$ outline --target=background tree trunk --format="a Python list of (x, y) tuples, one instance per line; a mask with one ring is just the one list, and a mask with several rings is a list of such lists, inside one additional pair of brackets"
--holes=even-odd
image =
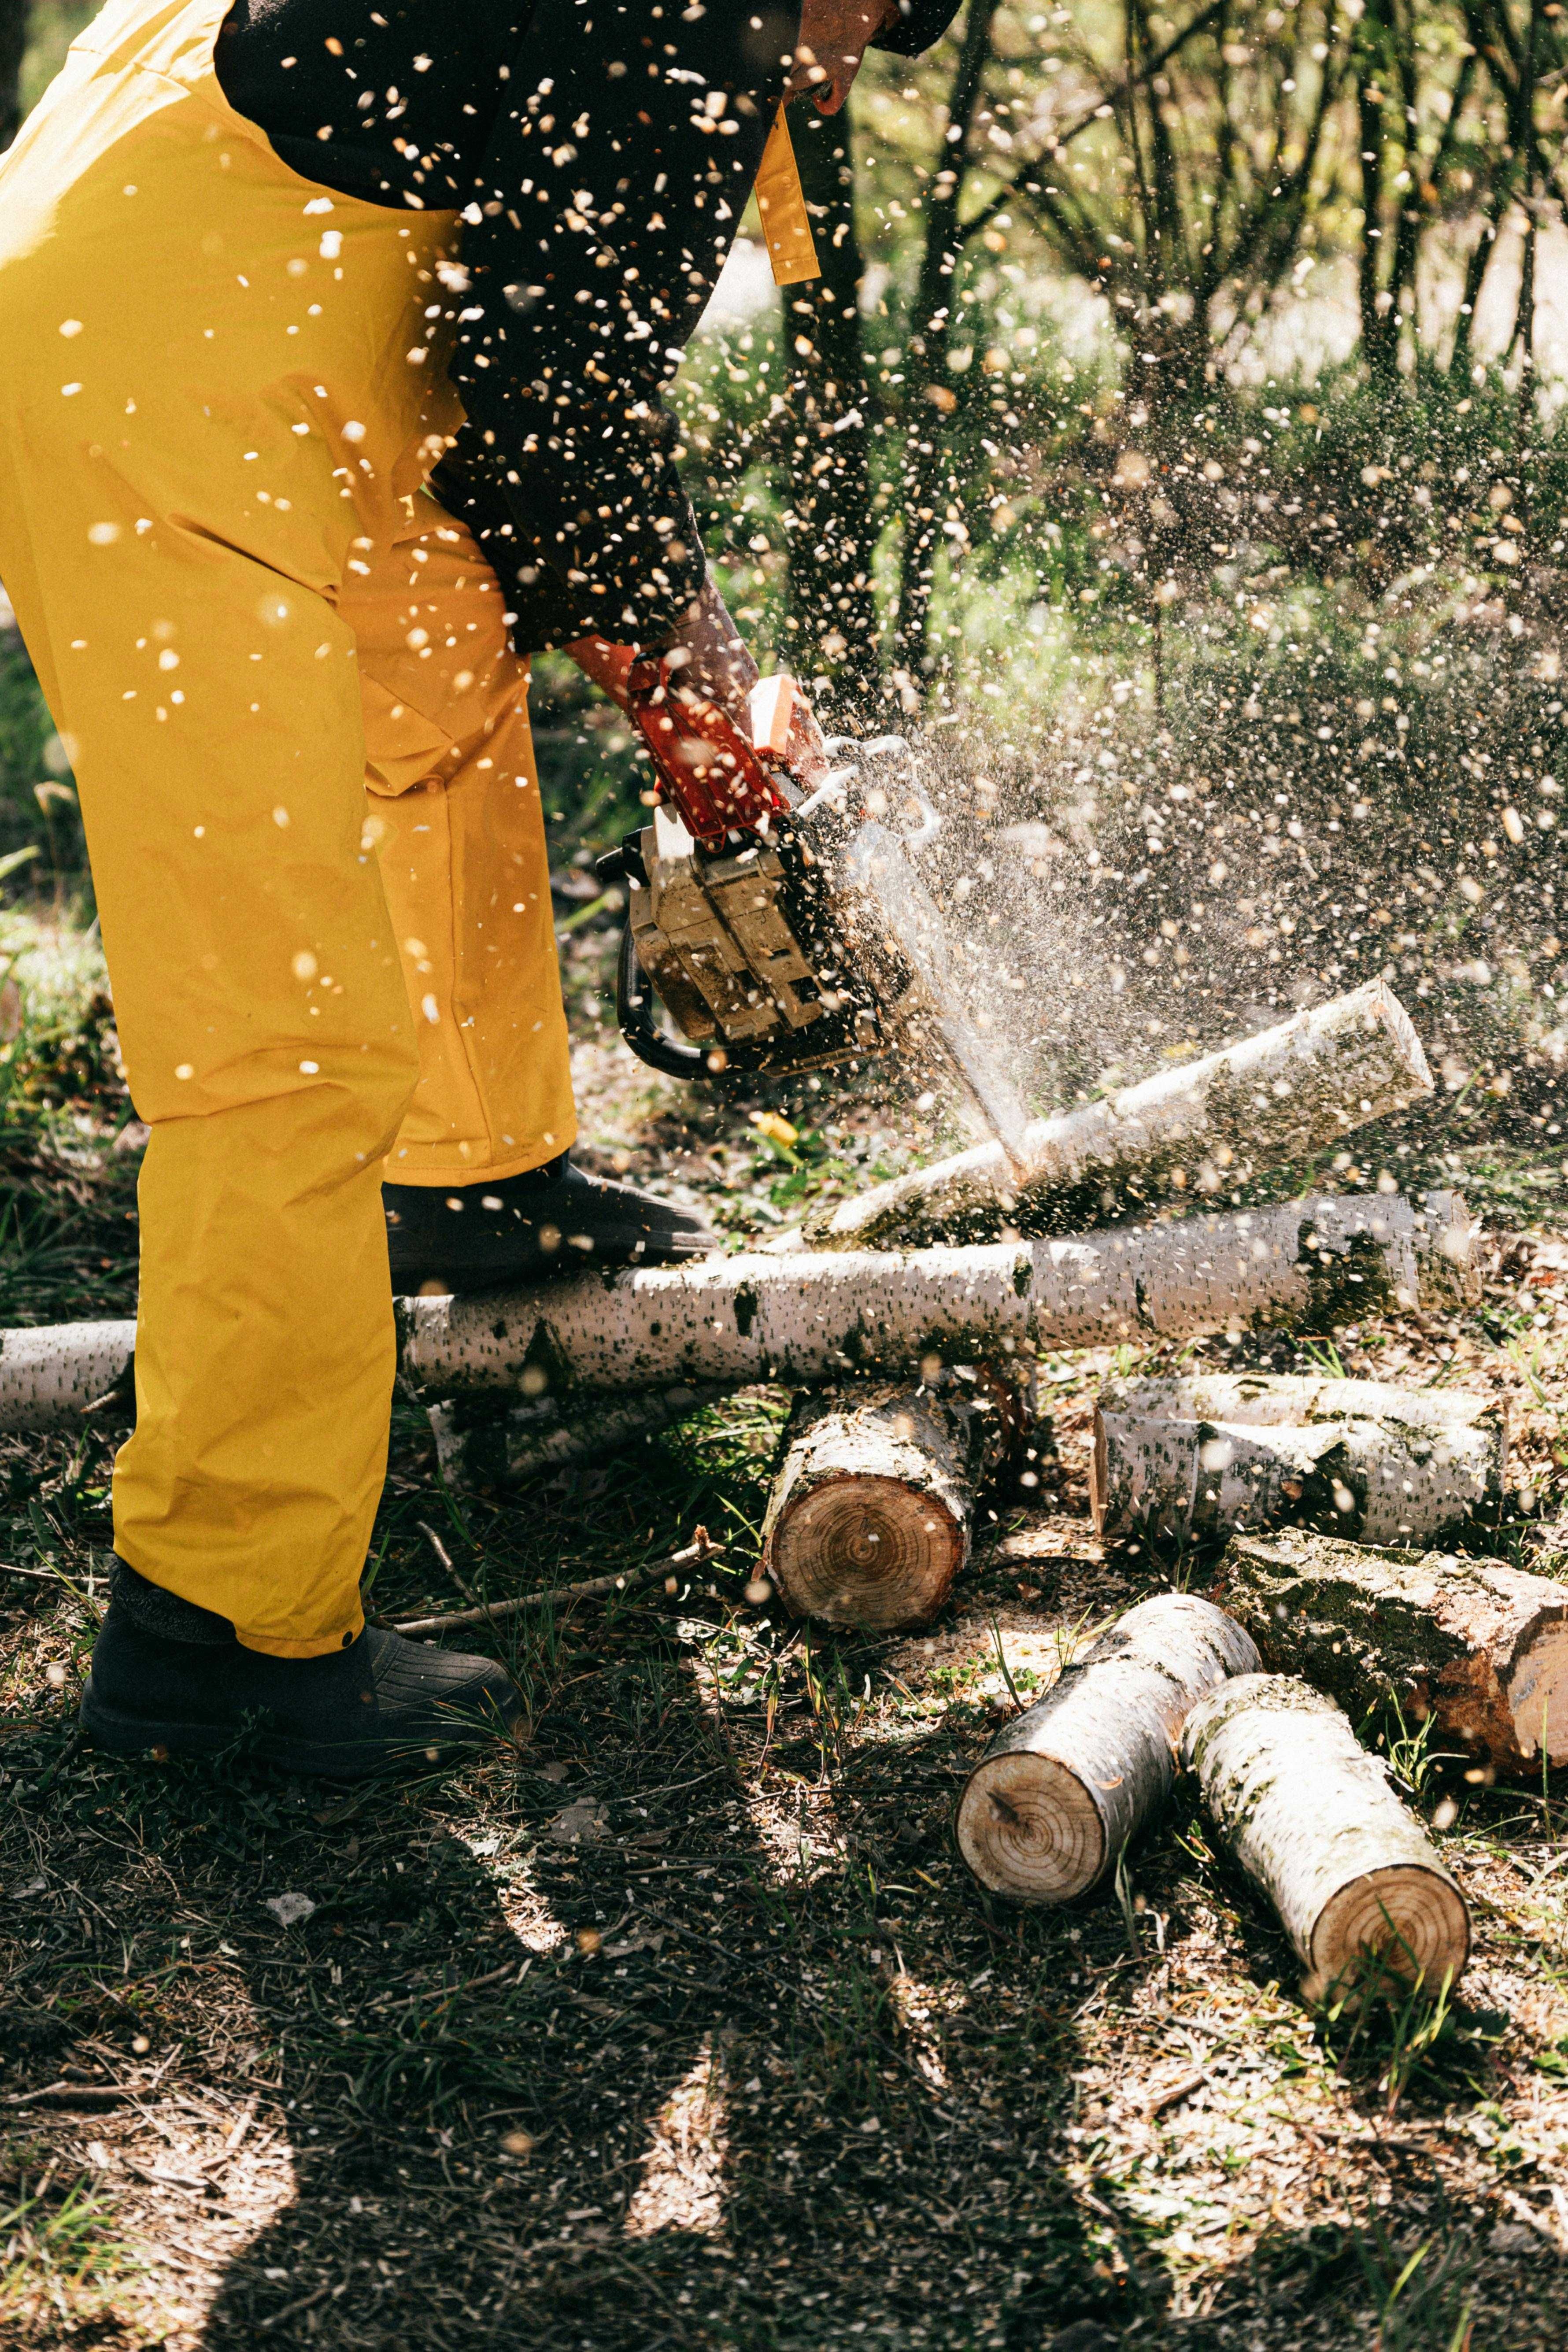
[(968, 172), (968, 141), (991, 48), (991, 31), (998, 0), (971, 0), (948, 102), (948, 119), (937, 172), (926, 198), (926, 234), (916, 295), (910, 320), (906, 390), (903, 533), (896, 645), (900, 665), (916, 692), (924, 690), (934, 667), (929, 646), (929, 620), (936, 555), (940, 548), (950, 458), (944, 423), (957, 405), (945, 365), (952, 337), (955, 283), (966, 239), (958, 221)]
[(791, 131), (822, 271), (820, 279), (780, 289), (790, 415), (789, 509), (785, 516), (792, 666), (808, 682), (826, 678), (849, 708), (826, 713), (833, 723), (847, 728), (861, 716), (874, 729), (882, 723), (883, 677), (871, 572), (875, 539), (869, 463), (869, 399), (858, 301), (864, 266), (855, 219), (853, 129), (849, 109), (826, 119), (804, 100), (790, 110)]

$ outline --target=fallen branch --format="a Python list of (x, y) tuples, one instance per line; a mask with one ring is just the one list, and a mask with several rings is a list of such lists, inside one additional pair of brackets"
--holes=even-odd
[(1252, 1631), (1267, 1661), (1326, 1690), (1357, 1717), (1394, 1699), (1415, 1723), (1432, 1716), (1436, 1732), (1481, 1753), (1502, 1771), (1539, 1773), (1543, 1732), (1549, 1766), (1568, 1762), (1568, 1587), (1490, 1559), (1364, 1548), (1292, 1530), (1272, 1538), (1237, 1537), (1226, 1550), (1218, 1576), (1226, 1604)]
[(678, 1553), (637, 1569), (559, 1587), (547, 1591), (514, 1597), (459, 1612), (394, 1622), (391, 1629), (406, 1637), (422, 1636), (492, 1623), (535, 1608), (558, 1610), (574, 1603), (641, 1590), (655, 1582), (675, 1580), (694, 1569), (724, 1559), (726, 1547), (710, 1543), (700, 1529), (696, 1542)]
[(1223, 1611), (1202, 1599), (1170, 1593), (1134, 1606), (1064, 1672), (1048, 1693), (997, 1735), (963, 1790), (956, 1820), (957, 1842), (965, 1863), (984, 1885), (1021, 1901), (1066, 1901), (1091, 1887), (1171, 1791), (1176, 1740), (1189, 1706), (1231, 1675), (1251, 1675), (1258, 1663), (1252, 1639)]
[(1018, 1434), (1024, 1416), (1016, 1391), (997, 1377), (978, 1379), (796, 1397), (784, 1437), (784, 1451), (763, 1524), (763, 1568), (794, 1614), (880, 1632), (925, 1623), (943, 1602), (968, 1558), (976, 1496)]
[(1331, 2002), (1376, 1974), (1422, 1981), (1432, 1991), (1461, 1973), (1469, 1954), (1469, 1921), (1464, 1897), (1424, 1831), (1391, 1790), (1384, 1769), (1362, 1749), (1342, 1709), (1299, 1680), (1282, 1675), (1247, 1674), (1197, 1701), (1181, 1736), (1184, 1763), (1195, 1773), (1214, 1824), (1238, 1864), (1267, 1893), (1308, 1972), (1302, 1993), (1311, 2002)]
[(1221, 1375), (1107, 1386), (1097, 1405), (1089, 1486), (1096, 1533), (1108, 1537), (1142, 1530), (1185, 1538), (1293, 1524), (1374, 1544), (1436, 1539), (1501, 1507), (1507, 1452), (1506, 1410), (1491, 1399), (1452, 1391), (1409, 1392), (1373, 1381)]
[(8, 2095), (0, 2103), (8, 2107), (40, 2106), (54, 2108), (99, 2109), (129, 2102), (140, 2095), (140, 2087), (113, 2084), (79, 2084), (59, 2081), (30, 2092)]
[(1433, 1090), (1423, 1049), (1398, 999), (1380, 980), (1237, 1044), (1071, 1111), (1031, 1123), (1022, 1137), (1022, 1175), (994, 1141), (875, 1187), (806, 1222), (806, 1240), (825, 1249), (882, 1248), (942, 1240), (992, 1238), (1008, 1224), (1039, 1233), (1119, 1212), (1145, 1210), (1163, 1193), (1228, 1192), (1260, 1171), (1310, 1157), (1366, 1121), (1402, 1110)]
[(1321, 1197), (1246, 1213), (1189, 1218), (1060, 1239), (883, 1255), (856, 1252), (710, 1258), (692, 1267), (629, 1269), (485, 1298), (416, 1298), (399, 1302), (405, 1377), (426, 1400), (542, 1381), (550, 1389), (642, 1390), (680, 1382), (741, 1385), (766, 1380), (805, 1384), (871, 1370), (901, 1373), (930, 1360), (998, 1361), (1037, 1349), (1255, 1328), (1313, 1328), (1395, 1306), (1449, 1303), (1474, 1285), (1472, 1223), (1458, 1194), (1439, 1192), (1417, 1208), (1399, 1196)]

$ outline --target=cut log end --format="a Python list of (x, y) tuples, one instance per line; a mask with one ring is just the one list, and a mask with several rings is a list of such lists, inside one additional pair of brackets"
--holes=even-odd
[(1519, 1755), (1526, 1764), (1540, 1759), (1544, 1733), (1545, 1752), (1554, 1764), (1568, 1755), (1568, 1619), (1544, 1622), (1531, 1640), (1519, 1642), (1514, 1670), (1507, 1687), (1507, 1702), (1512, 1717)]
[(994, 1757), (978, 1767), (964, 1790), (955, 1829), (961, 1852), (972, 1873), (989, 1889), (1020, 1901), (1064, 1902), (1086, 1891), (1099, 1877), (1105, 1864), (1105, 1834), (1100, 1814), (1082, 1780), (1065, 1764), (1050, 1756), (1018, 1752)]
[(1339, 1890), (1327, 1904), (1313, 1928), (1308, 1992), (1317, 1999), (1329, 1999), (1382, 1974), (1410, 1983), (1419, 1977), (1425, 1990), (1436, 1990), (1446, 1979), (1457, 1980), (1469, 1956), (1469, 1923), (1464, 1900), (1455, 1885), (1434, 1870), (1401, 1863), (1357, 1876)]
[(941, 1498), (891, 1478), (874, 1476), (833, 1479), (810, 1488), (784, 1508), (773, 1530), (768, 1570), (794, 1613), (876, 1632), (907, 1627), (927, 1622), (945, 1601), (964, 1556), (964, 1532)]

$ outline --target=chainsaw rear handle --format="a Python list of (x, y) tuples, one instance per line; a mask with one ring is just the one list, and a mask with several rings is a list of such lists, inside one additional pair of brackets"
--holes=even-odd
[(688, 1082), (708, 1073), (708, 1055), (702, 1048), (679, 1042), (659, 1029), (652, 1014), (652, 984), (641, 971), (629, 912), (621, 936), (616, 971), (616, 1015), (619, 1031), (630, 1049), (646, 1066)]
[(619, 943), (616, 969), (616, 1020), (623, 1039), (641, 1062), (662, 1073), (688, 1082), (708, 1072), (707, 1055), (702, 1048), (680, 1043), (659, 1029), (653, 1015), (653, 986), (640, 968), (629, 907), (631, 887), (648, 886), (637, 833), (627, 835), (621, 846), (595, 860), (595, 874), (605, 886), (618, 884), (626, 891), (628, 902)]

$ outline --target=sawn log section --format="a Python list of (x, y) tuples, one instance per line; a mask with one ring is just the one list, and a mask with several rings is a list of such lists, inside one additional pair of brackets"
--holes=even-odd
[(1502, 1500), (1507, 1449), (1506, 1410), (1500, 1400), (1447, 1391), (1411, 1391), (1368, 1381), (1221, 1374), (1105, 1384), (1097, 1403), (1089, 1496), (1098, 1534), (1115, 1536), (1147, 1529), (1168, 1536), (1201, 1537), (1294, 1525), (1370, 1544), (1413, 1546), (1495, 1520)]
[(853, 1392), (802, 1393), (795, 1402), (763, 1528), (763, 1567), (794, 1613), (879, 1632), (925, 1623), (940, 1609), (968, 1558), (977, 1493), (1000, 1463), (1021, 1426), (1022, 1404), (1001, 1381), (982, 1371), (969, 1381), (952, 1377), (929, 1384), (880, 1384)]
[(1047, 1694), (998, 1733), (964, 1788), (958, 1810), (955, 1835), (964, 1860), (984, 1886), (1021, 1901), (1065, 1901), (1088, 1890), (1170, 1793), (1180, 1728), (1190, 1706), (1228, 1675), (1253, 1672), (1258, 1655), (1248, 1635), (1223, 1610), (1194, 1596), (1165, 1594), (1134, 1606), (1068, 1666)]
[(1505, 1771), (1539, 1776), (1543, 1728), (1550, 1768), (1568, 1763), (1568, 1588), (1491, 1559), (1364, 1548), (1294, 1530), (1270, 1538), (1236, 1537), (1223, 1557), (1216, 1588), (1226, 1607), (1251, 1631), (1267, 1663), (1297, 1674), (1341, 1701), (1356, 1718), (1394, 1698), (1413, 1721), (1435, 1716), (1439, 1746), (1458, 1740)]
[(1300, 1680), (1279, 1675), (1247, 1675), (1196, 1701), (1181, 1735), (1184, 1763), (1197, 1775), (1204, 1801), (1224, 1843), (1268, 1895), (1308, 1972), (1302, 1993), (1320, 2002), (1353, 1990), (1369, 1969), (1407, 1979), (1418, 1975), (1431, 1990), (1463, 1969), (1470, 1948), (1466, 1901), (1426, 1833), (1390, 1789), (1384, 1767), (1361, 1748), (1342, 1709)]

